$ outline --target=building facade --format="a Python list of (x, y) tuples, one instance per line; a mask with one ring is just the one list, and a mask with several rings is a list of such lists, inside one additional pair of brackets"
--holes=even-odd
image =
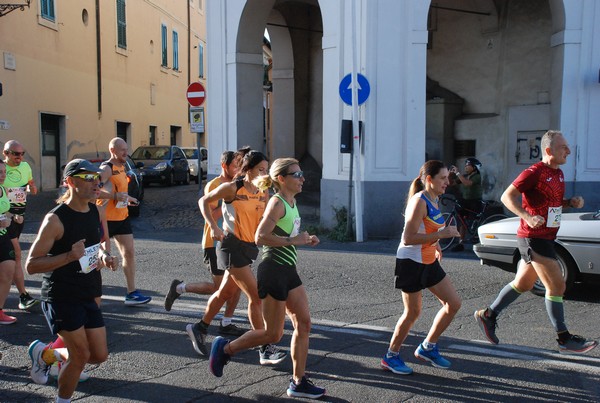
[[(586, 200), (586, 210), (600, 209), (600, 197), (594, 189), (600, 181), (599, 107), (600, 103), (600, 2), (592, 0), (386, 0), (211, 0), (207, 1), (208, 85), (211, 91), (210, 128), (213, 135), (208, 137), (210, 172), (218, 172), (216, 153), (248, 144), (268, 152), (271, 157), (292, 156), (298, 158), (320, 190), (321, 224), (332, 226), (335, 208), (348, 205), (350, 156), (340, 152), (342, 120), (357, 115), (364, 127), (355, 172), (360, 190), (351, 204), (365, 238), (398, 236), (402, 230), (406, 191), (425, 159), (439, 159), (456, 166), (472, 155), (483, 161), (485, 198), (496, 200), (521, 170), (540, 159), (539, 139), (548, 128), (562, 130), (573, 152), (564, 168), (568, 194), (582, 194)], [(369, 80), (371, 91), (368, 99), (355, 111), (340, 100), (340, 82), (354, 67)], [(267, 142), (264, 125), (262, 40), (265, 28), (270, 36), (272, 56), (271, 137)]]
[(76, 1), (32, 0), (30, 7), (3, 16), (0, 20), (0, 51), (3, 55), (0, 80), (4, 89), (0, 101), (0, 147), (9, 139), (18, 139), (27, 150), (26, 159), (32, 167), (35, 179), (42, 189), (53, 189), (59, 184), (61, 168), (74, 154), (107, 149), (109, 140), (119, 135), (129, 143), (131, 152), (141, 144), (171, 144), (194, 146), (205, 142), (204, 135), (191, 134), (186, 90), (190, 82), (205, 82), (205, 61), (206, 41), (204, 0), (174, 1), (162, 0), (80, 0)]

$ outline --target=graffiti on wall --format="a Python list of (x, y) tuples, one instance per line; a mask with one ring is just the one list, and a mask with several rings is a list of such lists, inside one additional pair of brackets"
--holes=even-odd
[(517, 131), (517, 137), (516, 160), (517, 164), (521, 164), (530, 165), (540, 161), (542, 158), (541, 143), (541, 139), (545, 131)]

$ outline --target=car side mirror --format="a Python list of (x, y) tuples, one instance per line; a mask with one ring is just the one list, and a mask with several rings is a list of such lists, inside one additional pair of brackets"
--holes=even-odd
[(142, 162), (136, 162), (135, 165), (136, 168), (142, 168), (144, 165), (144, 163)]

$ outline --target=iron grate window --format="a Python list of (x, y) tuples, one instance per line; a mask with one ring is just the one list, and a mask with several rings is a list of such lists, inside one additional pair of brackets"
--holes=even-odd
[(127, 49), (126, 25), (126, 0), (116, 0), (117, 18), (117, 31), (118, 47), (123, 49)]

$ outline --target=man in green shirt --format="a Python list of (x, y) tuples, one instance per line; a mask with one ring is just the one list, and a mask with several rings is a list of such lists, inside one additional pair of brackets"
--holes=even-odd
[(14, 216), (13, 221), (8, 229), (9, 235), (15, 251), (16, 268), (13, 280), (20, 294), (18, 308), (26, 311), (39, 301), (32, 298), (26, 290), (24, 282), (24, 275), (21, 263), (21, 250), (19, 242), (19, 238), (24, 226), (24, 217), (26, 206), (27, 193), (33, 195), (37, 194), (37, 188), (33, 179), (31, 168), (27, 162), (23, 161), (25, 153), (23, 146), (17, 140), (10, 140), (5, 143), (3, 151), (6, 168), (6, 178), (4, 184), (11, 205), (10, 211)]
[[(460, 202), (463, 208), (460, 213), (464, 217), (469, 217), (481, 211), (482, 189), (482, 181), (480, 171), (482, 164), (477, 158), (467, 158), (465, 162), (465, 173), (462, 175), (454, 165), (451, 172), (457, 175), (457, 183), (460, 187), (462, 198)], [(463, 240), (465, 235), (466, 229), (461, 224), (459, 231), (461, 235), (461, 239), (460, 243), (453, 247), (451, 251), (460, 251), (464, 250)]]

